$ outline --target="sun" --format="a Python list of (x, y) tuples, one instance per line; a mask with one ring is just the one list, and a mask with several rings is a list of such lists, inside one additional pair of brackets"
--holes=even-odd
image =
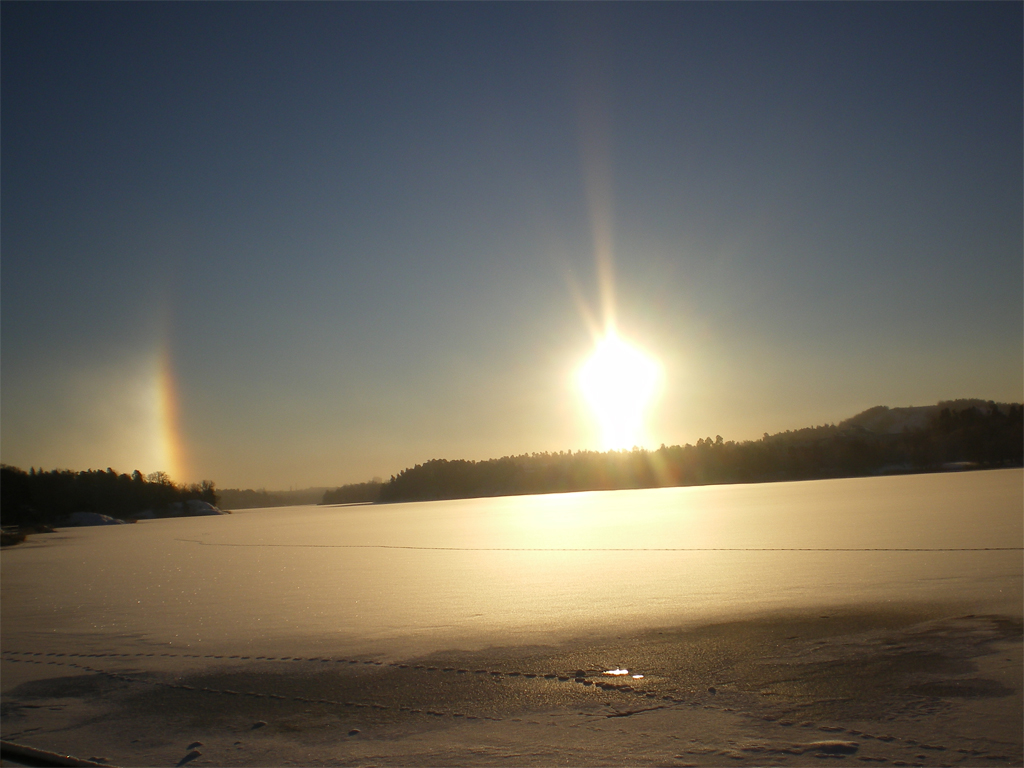
[(661, 377), (661, 367), (657, 361), (613, 332), (609, 332), (598, 340), (594, 352), (578, 371), (577, 380), (584, 398), (593, 411), (600, 427), (604, 450), (630, 448), (643, 442), (645, 415), (656, 394)]

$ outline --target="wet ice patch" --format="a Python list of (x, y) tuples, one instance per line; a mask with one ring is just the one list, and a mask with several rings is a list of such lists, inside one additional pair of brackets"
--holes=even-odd
[(829, 740), (811, 742), (804, 745), (805, 751), (813, 751), (826, 754), (835, 755), (840, 755), (853, 754), (857, 752), (860, 745), (856, 742), (851, 741)]

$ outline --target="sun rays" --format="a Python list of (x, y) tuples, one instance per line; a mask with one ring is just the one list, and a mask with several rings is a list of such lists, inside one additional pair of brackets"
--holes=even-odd
[(599, 317), (594, 313), (571, 276), (569, 282), (577, 306), (594, 339), (594, 350), (576, 372), (576, 383), (597, 424), (602, 450), (626, 449), (642, 445), (648, 440), (647, 418), (663, 383), (663, 367), (654, 357), (623, 337), (618, 330), (616, 298), (613, 220), (613, 187), (611, 170), (609, 117), (599, 90), (589, 88), (581, 108), (581, 139), (586, 195), (590, 218)]

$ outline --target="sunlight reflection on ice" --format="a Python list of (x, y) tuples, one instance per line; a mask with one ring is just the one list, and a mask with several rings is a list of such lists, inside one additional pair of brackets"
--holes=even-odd
[[(301, 653), (416, 652), (566, 639), (628, 625), (638, 632), (743, 617), (754, 611), (807, 609), (893, 601), (970, 603), (972, 611), (1020, 613), (1022, 560), (1018, 551), (911, 551), (915, 548), (995, 548), (1022, 541), (1022, 469), (901, 476), (739, 486), (712, 486), (438, 501), (345, 508), (297, 507), (237, 511), (235, 515), (141, 521), (138, 525), (69, 529), (2, 554), (1, 603), (4, 647), (48, 636), (146, 637), (155, 642)], [(628, 584), (628, 599), (607, 599)]]
[(616, 668), (618, 669), (608, 670), (601, 673), (605, 675), (616, 676), (621, 676), (630, 674), (628, 669), (620, 669)]

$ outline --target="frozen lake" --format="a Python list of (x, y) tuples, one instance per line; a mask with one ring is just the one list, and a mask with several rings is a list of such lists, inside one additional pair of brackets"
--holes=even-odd
[(394, 654), (562, 639), (627, 626), (637, 629), (673, 626), (775, 610), (879, 604), (949, 604), (951, 610), (1021, 615), (1024, 470), (983, 472), (531, 496), (350, 507), (295, 507), (241, 511), (221, 517), (144, 521), (134, 525), (62, 530), (4, 551), (2, 558), (2, 614), (4, 647), (47, 651), (81, 647), (109, 650), (127, 642), (207, 652), (370, 652)]

